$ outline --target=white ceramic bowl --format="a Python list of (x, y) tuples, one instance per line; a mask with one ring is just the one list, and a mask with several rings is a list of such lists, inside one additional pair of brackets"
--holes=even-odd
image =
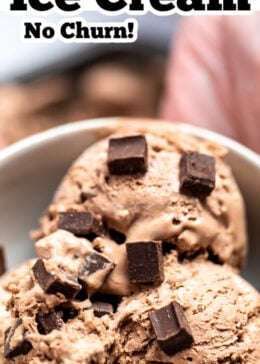
[[(48, 205), (56, 188), (69, 166), (82, 151), (95, 141), (110, 134), (112, 130), (122, 123), (122, 119), (112, 118), (78, 122), (58, 127), (26, 139), (8, 148), (0, 153), (0, 242), (6, 247), (8, 268), (13, 267), (34, 255), (33, 244), (29, 239), (28, 232), (38, 226), (37, 222), (42, 212)], [(260, 240), (259, 222), (260, 212), (259, 194), (260, 178), (260, 161), (258, 155), (239, 144), (227, 138), (212, 132), (183, 124), (178, 124), (180, 129), (199, 138), (215, 141), (227, 147), (229, 151), (227, 159), (233, 170), (246, 202), (250, 243), (249, 257), (247, 267), (244, 273), (245, 277), (258, 288), (260, 288)], [(154, 122), (154, 126), (160, 128), (172, 128), (174, 124), (170, 123)], [(133, 125), (133, 121), (127, 119), (123, 125)]]

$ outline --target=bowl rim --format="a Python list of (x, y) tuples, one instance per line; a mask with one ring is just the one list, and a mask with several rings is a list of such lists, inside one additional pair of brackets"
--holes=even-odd
[(0, 151), (0, 164), (8, 161), (8, 158), (16, 155), (42, 143), (55, 139), (58, 137), (78, 133), (76, 132), (99, 129), (103, 127), (112, 128), (122, 124), (131, 126), (135, 125), (140, 127), (140, 123), (152, 122), (155, 126), (157, 124), (164, 127), (178, 128), (182, 132), (193, 135), (198, 138), (215, 142), (225, 147), (236, 154), (240, 155), (250, 163), (260, 168), (260, 157), (257, 153), (236, 141), (228, 137), (213, 131), (177, 121), (167, 121), (158, 119), (114, 117), (106, 118), (87, 119), (69, 123), (51, 128), (47, 130), (25, 138)]

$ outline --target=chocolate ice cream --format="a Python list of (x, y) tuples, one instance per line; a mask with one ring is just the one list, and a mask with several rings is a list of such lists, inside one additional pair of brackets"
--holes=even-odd
[(3, 320), (1, 350), (3, 363), (13, 362), (19, 364), (57, 363), (66, 364), (186, 363), (207, 364), (231, 363), (254, 364), (260, 360), (260, 298), (257, 291), (237, 275), (244, 262), (247, 247), (244, 208), (242, 197), (230, 169), (224, 160), (226, 150), (215, 144), (195, 139), (180, 132), (176, 126), (176, 131), (156, 130), (151, 124), (119, 130), (108, 138), (89, 147), (70, 169), (58, 189), (53, 201), (42, 218), (40, 229), (34, 234), (37, 259), (24, 264), (18, 271), (4, 275), (1, 281), (3, 295), (0, 304), (0, 315)]
[[(7, 331), (9, 327), (13, 328), (19, 320), (25, 334), (22, 340), (30, 343), (29, 351), (24, 354), (10, 350), (7, 346), (7, 338), (5, 334), (5, 345), (1, 342), (2, 351), (8, 358), (0, 362), (7, 363), (11, 362), (18, 363), (69, 363), (184, 363), (191, 362), (200, 364), (217, 363), (257, 363), (260, 358), (259, 342), (260, 336), (259, 295), (251, 286), (233, 272), (227, 265), (221, 266), (205, 260), (201, 257), (192, 261), (186, 260), (179, 263), (177, 251), (165, 254), (163, 266), (165, 279), (160, 285), (148, 284), (139, 285), (131, 296), (121, 297), (98, 294), (92, 292), (88, 295), (82, 293), (72, 299), (67, 299), (61, 291), (47, 295), (34, 273), (35, 260), (27, 263), (20, 270), (19, 274), (5, 277), (2, 291), (6, 294), (1, 296), (1, 321)], [(78, 277), (78, 268), (86, 257), (92, 254), (91, 244), (87, 239), (74, 237), (71, 233), (60, 230), (55, 233), (39, 241), (36, 245), (38, 256), (44, 263), (56, 267), (74, 278)], [(176, 303), (180, 306), (188, 326), (192, 341), (179, 352), (179, 346), (172, 349), (177, 351), (170, 354), (158, 341), (150, 315)], [(92, 287), (98, 287), (103, 275), (97, 275)], [(14, 348), (17, 343), (10, 338), (9, 346)], [(23, 268), (23, 279), (16, 279), (20, 274)], [(3, 309), (7, 302), (8, 310)], [(108, 274), (108, 280), (113, 278)]]
[[(117, 175), (109, 173), (109, 168), (107, 164), (109, 143), (108, 139), (98, 142), (86, 150), (73, 165), (59, 187), (53, 201), (41, 222), (41, 230), (34, 236), (40, 238), (58, 229), (59, 213), (63, 211), (87, 211), (93, 214), (96, 219), (104, 224), (112, 240), (129, 241), (143, 241), (158, 240), (170, 244), (183, 256), (191, 257), (198, 254), (206, 254), (211, 260), (242, 268), (246, 253), (246, 235), (244, 205), (240, 192), (230, 169), (223, 159), (226, 153), (225, 149), (215, 144), (198, 140), (179, 132), (177, 128), (175, 132), (163, 131), (157, 131), (150, 125), (142, 128), (120, 133), (116, 135), (145, 135), (148, 146), (147, 173), (138, 173), (134, 176), (130, 174)], [(203, 153), (208, 158), (215, 158), (215, 186), (210, 194), (203, 199), (181, 190), (180, 173), (180, 164), (181, 158), (188, 150)], [(123, 250), (122, 245), (115, 244), (115, 250)]]

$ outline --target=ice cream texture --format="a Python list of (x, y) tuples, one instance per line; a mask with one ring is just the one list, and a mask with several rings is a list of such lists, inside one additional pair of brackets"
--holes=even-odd
[[(159, 240), (173, 245), (181, 255), (192, 257), (200, 253), (207, 253), (210, 259), (241, 268), (244, 263), (246, 252), (246, 234), (244, 204), (239, 190), (230, 169), (223, 159), (226, 153), (224, 148), (212, 143), (199, 140), (179, 132), (177, 128), (175, 132), (157, 131), (153, 128), (146, 127), (126, 132), (122, 131), (121, 135), (145, 134), (148, 145), (148, 169), (146, 173), (134, 176), (130, 175), (110, 175), (107, 167), (108, 139), (100, 141), (87, 149), (71, 167), (58, 189), (53, 201), (41, 221), (41, 229), (35, 237), (42, 237), (57, 230), (59, 211), (89, 211), (99, 220), (105, 222), (107, 229), (113, 232), (120, 232), (119, 236), (127, 241), (150, 240)], [(182, 153), (191, 149), (214, 157), (216, 162), (216, 186), (212, 193), (204, 200), (180, 193), (179, 170), (179, 165)], [(114, 244), (113, 253), (118, 255), (119, 250), (123, 250), (122, 245)]]
[[(191, 362), (198, 364), (256, 363), (260, 361), (260, 298), (258, 292), (236, 274), (244, 263), (247, 248), (244, 209), (242, 197), (230, 169), (224, 160), (226, 150), (216, 144), (199, 140), (178, 131), (160, 131), (148, 126), (122, 130), (88, 148), (71, 167), (58, 189), (51, 204), (41, 219), (40, 229), (34, 233), (37, 259), (26, 263), (15, 271), (7, 274), (1, 279), (0, 330), (1, 363), (61, 364), (114, 363), (168, 363), (179, 364)], [(157, 318), (167, 312), (172, 314), (170, 334)], [(185, 154), (183, 172), (191, 194), (181, 188), (180, 163)], [(201, 168), (200, 161), (206, 161), (206, 167)], [(173, 352), (166, 348), (176, 345)], [(137, 145), (133, 150), (130, 140)]]
[[(130, 296), (123, 297), (117, 306), (114, 313), (96, 317), (93, 306), (94, 297), (70, 300), (59, 294), (46, 294), (35, 279), (32, 272), (33, 261), (24, 264), (16, 275), (11, 274), (4, 279), (1, 311), (2, 333), (18, 319), (22, 317), (24, 329), (28, 330), (27, 339), (32, 343), (32, 349), (25, 355), (14, 357), (14, 363), (116, 363), (184, 363), (191, 362), (200, 364), (217, 363), (257, 363), (260, 358), (260, 349), (258, 344), (260, 338), (259, 295), (252, 287), (236, 274), (227, 265), (221, 266), (205, 260), (201, 257), (191, 261), (178, 262), (177, 253), (173, 251), (165, 256), (164, 261), (165, 278), (162, 284), (157, 286), (141, 286)], [(174, 299), (183, 306), (194, 338), (193, 346), (169, 357), (159, 347), (148, 316), (149, 312), (169, 304)], [(74, 251), (81, 251), (87, 242), (83, 239), (77, 238), (70, 233), (60, 230), (40, 241), (36, 248), (41, 259), (47, 256), (50, 263), (58, 259), (55, 253), (49, 242), (71, 242)], [(58, 312), (58, 310), (76, 312), (76, 316), (65, 320), (61, 329), (55, 329), (45, 335), (40, 334), (36, 320), (37, 314), (41, 313)], [(61, 253), (64, 260), (69, 259), (66, 248)], [(24, 275), (24, 279), (18, 279), (22, 270)], [(10, 361), (2, 358), (0, 362), (7, 363)], [(8, 310), (3, 308), (6, 302)], [(71, 272), (70, 264), (67, 269)]]

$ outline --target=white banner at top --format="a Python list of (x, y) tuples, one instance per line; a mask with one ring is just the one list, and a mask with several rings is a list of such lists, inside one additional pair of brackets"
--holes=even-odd
[[(260, 11), (260, 0), (233, 0), (233, 10), (226, 10), (226, 7), (232, 6), (231, 0), (158, 0), (157, 10), (151, 6), (151, 2), (148, 0), (64, 0), (59, 2), (68, 6), (77, 5), (78, 10), (72, 11), (64, 11), (58, 7), (55, 0), (0, 0), (0, 11), (8, 11), (11, 13), (11, 7), (21, 7), (27, 10), (22, 10), (12, 11), (14, 14), (31, 15), (46, 15), (52, 12), (62, 13), (64, 15), (74, 15), (86, 11), (96, 11), (108, 15), (117, 15), (121, 14), (136, 15), (141, 15), (148, 12), (154, 13), (158, 15), (164, 16), (176, 13), (183, 15), (204, 15), (208, 14), (217, 15), (245, 15), (256, 11)], [(37, 3), (44, 8), (49, 6), (52, 9), (44, 11), (38, 11), (33, 8), (35, 5), (37, 10)], [(251, 11), (248, 10), (244, 11), (238, 8), (240, 5), (243, 9), (247, 4), (251, 7)], [(214, 6), (219, 6), (219, 10), (212, 10)], [(193, 4), (197, 9), (193, 10), (192, 8)], [(106, 10), (110, 8), (114, 10)]]

